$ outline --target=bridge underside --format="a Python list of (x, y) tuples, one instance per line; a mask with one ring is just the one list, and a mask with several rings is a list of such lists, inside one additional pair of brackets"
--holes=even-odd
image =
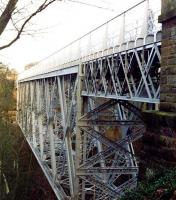
[(79, 65), (64, 71), (60, 71), (52, 72), (52, 76), (43, 75), (18, 82), (18, 120), (21, 128), (38, 161), (56, 194), (58, 199), (62, 200), (67, 199), (85, 200), (86, 199), (106, 200), (118, 199), (125, 191), (136, 187), (138, 171), (138, 159), (136, 158), (132, 143), (141, 137), (145, 129), (142, 119), (141, 110), (145, 108), (154, 109), (159, 101), (159, 84), (160, 62), (161, 58), (160, 53), (160, 41), (147, 45), (116, 53), (109, 54), (86, 61), (80, 63)]

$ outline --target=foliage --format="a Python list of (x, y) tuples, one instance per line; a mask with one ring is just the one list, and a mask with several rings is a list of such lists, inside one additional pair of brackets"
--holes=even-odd
[(30, 157), (27, 161), (24, 167), (24, 157), (27, 157), (31, 156), (31, 154), (28, 156), (26, 154), (29, 151), (22, 152), (20, 151), (24, 150), (23, 146), (24, 142), (24, 139), (18, 126), (14, 124), (8, 123), (8, 111), (16, 110), (15, 86), (14, 71), (7, 69), (9, 68), (1, 64), (0, 73), (0, 199), (5, 200), (19, 199), (23, 199), (27, 196), (25, 193), (25, 187), (29, 187), (29, 183), (31, 179), (30, 177), (30, 173), (28, 173), (28, 168), (30, 171)]
[(162, 197), (162, 200), (169, 200), (174, 190), (176, 190), (176, 168), (172, 168), (174, 169), (164, 169), (160, 171), (157, 171), (156, 169), (155, 175), (154, 177), (150, 179), (139, 183), (137, 188), (134, 190), (129, 191), (119, 200), (152, 200), (161, 199), (158, 197), (156, 197), (156, 192), (157, 190), (161, 190), (165, 192), (163, 193)]
[(8, 69), (8, 67), (4, 66), (5, 67), (1, 68), (0, 75), (0, 112), (2, 115), (2, 112), (6, 112), (10, 110), (15, 110), (16, 105), (15, 94), (14, 96), (15, 86), (15, 80), (12, 79), (13, 75), (14, 77), (14, 72)]
[(25, 184), (24, 180), (25, 176), (21, 173), (21, 170), (19, 164), (19, 157), (21, 149), (23, 142), (22, 144), (23, 139), (19, 129), (17, 126), (10, 124), (6, 121), (0, 120), (0, 160), (1, 164), (0, 169), (0, 185), (1, 185), (0, 189), (1, 199), (15, 199), (17, 189), (21, 183)]
[(47, 199), (54, 200), (55, 198), (54, 194), (52, 193), (47, 181), (46, 180), (33, 155), (19, 127), (15, 124), (10, 123), (8, 120), (10, 119), (8, 111), (16, 110), (15, 82), (13, 74), (15, 74), (5, 66), (0, 66), (0, 200), (32, 200)]

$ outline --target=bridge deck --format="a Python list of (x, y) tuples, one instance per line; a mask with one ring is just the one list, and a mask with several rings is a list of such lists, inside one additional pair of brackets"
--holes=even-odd
[(83, 65), (84, 75), (84, 85), (82, 93), (83, 96), (98, 97), (127, 100), (133, 101), (153, 103), (159, 103), (159, 79), (161, 56), (161, 33), (160, 31), (153, 35), (148, 35), (144, 38), (139, 38), (135, 41), (131, 41), (128, 43), (123, 44), (114, 48), (110, 48), (104, 51), (95, 53), (80, 59), (68, 63), (54, 71), (52, 70), (41, 74), (36, 72), (32, 77), (25, 75), (19, 78), (19, 82), (29, 81), (43, 79), (50, 77), (64, 76), (70, 74), (77, 74), (79, 65)]

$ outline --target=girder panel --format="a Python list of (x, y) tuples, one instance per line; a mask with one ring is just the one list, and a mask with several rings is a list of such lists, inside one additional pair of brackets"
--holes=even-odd
[(85, 62), (83, 68), (84, 72), (84, 82), (82, 95), (84, 96), (97, 97), (126, 100), (129, 101), (135, 101), (153, 103), (159, 103), (159, 78), (161, 57), (160, 48), (160, 42), (158, 43), (154, 43), (149, 46), (143, 46), (142, 49), (136, 48), (130, 50), (109, 55)]
[[(96, 107), (92, 110), (89, 101), (94, 100), (89, 98), (87, 100), (83, 98), (86, 103), (81, 109), (83, 113), (82, 114), (77, 122), (77, 127), (80, 131), (79, 140), (76, 140), (80, 148), (76, 150), (80, 152), (79, 160), (76, 166), (76, 173), (79, 178), (80, 176), (79, 188), (85, 188), (84, 196), (87, 197), (91, 194), (95, 193), (95, 197), (100, 192), (103, 196), (106, 193), (106, 198), (113, 199), (111, 195), (105, 192), (104, 187), (117, 191), (121, 194), (126, 190), (123, 187), (133, 188), (136, 184), (135, 180), (132, 184), (131, 185), (130, 179), (136, 180), (136, 177), (138, 172), (138, 168), (132, 146), (131, 142), (142, 136), (144, 129), (141, 120), (140, 109), (131, 104), (127, 102), (125, 103), (120, 100), (108, 100), (96, 99), (97, 103), (95, 102)], [(111, 138), (108, 127), (115, 128), (119, 127), (123, 133), (120, 137)], [(86, 186), (85, 181), (88, 181), (91, 185)], [(98, 143), (102, 144), (102, 148), (99, 149)], [(81, 83), (84, 78), (81, 73)], [(117, 198), (117, 192), (113, 198)], [(95, 184), (96, 189), (92, 190)], [(129, 128), (133, 126), (133, 129)], [(104, 103), (99, 103), (104, 101)], [(101, 185), (101, 188), (98, 187)], [(127, 134), (132, 133), (129, 135)]]
[[(65, 132), (66, 120), (70, 119), (67, 112), (65, 112), (65, 108), (69, 110), (70, 106), (73, 107), (71, 102), (73, 97), (72, 90), (75, 84), (75, 77), (77, 77), (73, 74), (69, 75), (63, 79), (63, 83), (62, 88), (58, 81), (57, 77), (45, 79), (25, 82), (19, 84), (19, 90), (21, 90), (25, 93), (22, 99), (20, 96), (21, 102), (18, 107), (20, 111), (18, 117), (20, 126), (30, 144), (34, 151), (39, 151), (36, 155), (38, 160), (40, 160), (40, 164), (44, 166), (43, 168), (46, 172), (52, 181), (50, 181), (52, 188), (61, 188), (57, 191), (62, 190), (65, 195), (63, 199), (65, 199), (73, 193), (72, 188), (73, 183), (71, 182), (69, 172), (74, 169), (70, 165), (73, 154), (72, 145), (68, 147), (68, 138)], [(61, 95), (62, 92), (67, 103), (64, 109), (63, 105), (64, 101)], [(65, 88), (67, 90), (66, 95), (63, 92)], [(71, 153), (66, 152), (70, 149)], [(28, 118), (32, 120), (27, 121)], [(19, 96), (22, 94), (20, 92)], [(21, 100), (25, 100), (22, 102)], [(70, 155), (69, 157), (66, 155)]]

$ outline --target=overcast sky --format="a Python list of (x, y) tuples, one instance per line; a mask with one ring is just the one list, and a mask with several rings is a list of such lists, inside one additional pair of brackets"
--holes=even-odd
[[(40, 60), (59, 49), (68, 43), (84, 34), (94, 28), (115, 16), (125, 10), (132, 6), (141, 1), (142, 0), (76, 0), (63, 0), (64, 1), (60, 2), (59, 1), (51, 6), (39, 16), (35, 19), (35, 23), (40, 31), (40, 29), (43, 29), (32, 37), (30, 36), (24, 36), (11, 47), (7, 49), (0, 52), (0, 59), (4, 62), (9, 64), (12, 68), (16, 68), (19, 72), (23, 71), (24, 66), (30, 63), (39, 61)], [(92, 4), (96, 6), (86, 5), (87, 4)]]

